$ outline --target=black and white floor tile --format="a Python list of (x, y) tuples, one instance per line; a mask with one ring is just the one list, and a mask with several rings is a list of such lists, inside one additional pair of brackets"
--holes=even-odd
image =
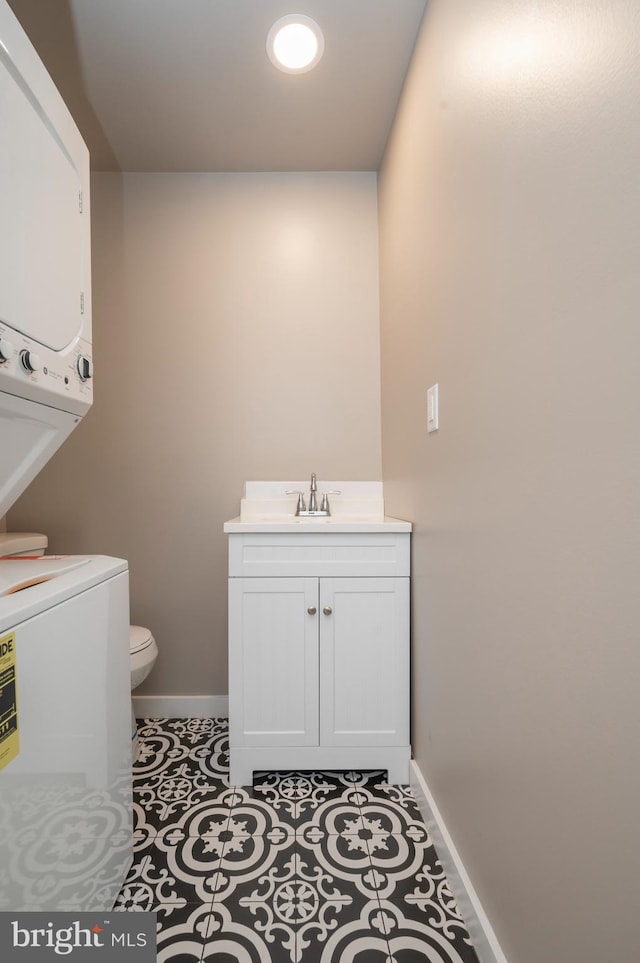
[(123, 872), (130, 859), (130, 815), (131, 797), (130, 774), (121, 770), (121, 776), (106, 790), (87, 786), (82, 774), (50, 774), (43, 772), (19, 775), (3, 784), (0, 794), (0, 910), (17, 909), (34, 912), (91, 910), (111, 905), (118, 894)]
[(158, 960), (179, 963), (447, 963), (477, 963), (477, 958), (410, 788), (384, 784), (385, 772), (258, 773), (252, 787), (233, 787), (228, 783), (228, 722), (223, 719), (161, 719), (139, 723), (140, 755), (134, 769), (135, 859), (115, 906), (122, 911), (156, 910), (158, 923)]

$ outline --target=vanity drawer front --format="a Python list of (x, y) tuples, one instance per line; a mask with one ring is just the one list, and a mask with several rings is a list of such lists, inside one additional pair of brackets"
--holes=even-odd
[(306, 575), (346, 577), (355, 575), (363, 577), (408, 576), (410, 571), (410, 537), (409, 533), (287, 534), (229, 534), (229, 576), (234, 577), (282, 577)]

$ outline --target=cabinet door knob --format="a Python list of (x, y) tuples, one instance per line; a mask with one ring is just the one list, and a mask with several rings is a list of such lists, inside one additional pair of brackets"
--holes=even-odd
[(328, 606), (327, 606), (323, 608), (323, 611), (324, 615), (328, 616), (332, 614), (332, 608)]
[(312, 606), (309, 606), (307, 610), (309, 615), (315, 615), (317, 611), (316, 607)]

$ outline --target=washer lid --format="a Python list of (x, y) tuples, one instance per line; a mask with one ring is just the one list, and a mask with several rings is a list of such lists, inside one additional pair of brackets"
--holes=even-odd
[(56, 579), (63, 575), (87, 564), (88, 558), (69, 556), (48, 556), (40, 559), (26, 558), (15, 558), (0, 561), (0, 597), (12, 595)]
[(153, 636), (149, 629), (135, 625), (130, 625), (130, 653), (133, 654), (142, 650), (149, 646), (152, 642)]

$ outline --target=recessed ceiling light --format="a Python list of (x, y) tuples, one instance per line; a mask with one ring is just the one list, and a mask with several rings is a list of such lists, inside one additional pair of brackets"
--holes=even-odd
[(304, 15), (291, 14), (283, 17), (274, 23), (268, 34), (266, 47), (269, 58), (279, 70), (289, 73), (302, 73), (311, 70), (321, 59), (324, 49), (324, 39), (322, 31), (315, 21)]

